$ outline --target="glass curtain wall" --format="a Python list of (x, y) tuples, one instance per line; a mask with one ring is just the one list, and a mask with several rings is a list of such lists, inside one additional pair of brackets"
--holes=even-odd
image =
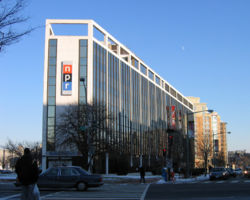
[(119, 128), (120, 122), (120, 113), (119, 109), (120, 105), (119, 96), (120, 91), (119, 86), (119, 59), (110, 53), (108, 53), (108, 112), (112, 115), (113, 121), (108, 124), (109, 127), (111, 131), (110, 138), (110, 144), (114, 147), (112, 148), (116, 151), (120, 149), (121, 142), (120, 126)]
[(149, 118), (148, 111), (148, 80), (142, 76), (141, 79), (141, 92), (140, 97), (141, 95), (141, 132), (142, 136), (141, 138), (142, 146), (142, 150), (141, 154), (145, 155), (149, 155), (150, 153), (149, 148), (151, 141), (147, 138), (149, 138), (149, 134), (148, 127), (149, 129), (148, 122), (149, 124), (148, 116)]
[[(188, 111), (182, 105), (169, 95), (124, 62), (120, 60), (113, 54), (109, 52), (95, 42), (94, 45), (94, 61), (93, 59), (94, 75), (93, 92), (94, 102), (104, 102), (108, 108), (108, 112), (112, 114), (114, 120), (108, 124), (111, 131), (107, 139), (112, 148), (116, 152), (128, 154), (138, 157), (140, 155), (148, 156), (146, 155), (154, 156), (155, 158), (162, 157), (162, 149), (167, 147), (167, 142), (169, 133), (167, 132), (173, 122), (171, 120), (171, 106), (175, 106), (175, 134), (179, 134), (179, 144), (183, 145), (183, 135), (185, 126), (184, 113)], [(177, 158), (182, 158), (184, 153), (179, 151), (179, 154), (174, 157)]]
[(121, 104), (120, 123), (120, 132), (121, 130), (123, 144), (121, 149), (123, 153), (127, 153), (131, 151), (130, 140), (131, 142), (131, 125), (130, 121), (131, 121), (130, 102), (130, 67), (124, 63), (122, 61), (121, 64)]
[(85, 104), (87, 101), (87, 93), (86, 95), (87, 89), (87, 51), (88, 47), (87, 46), (88, 40), (80, 40), (79, 43), (79, 62), (80, 66), (79, 68), (80, 72), (79, 73), (80, 77), (79, 94), (79, 104)]
[[(103, 48), (95, 43), (94, 42), (93, 55), (93, 59), (94, 57), (93, 64), (93, 101), (95, 105), (107, 106), (106, 105), (106, 70), (107, 72), (106, 66), (107, 68), (106, 63), (107, 51)], [(94, 141), (96, 141), (100, 140), (105, 141), (107, 140), (106, 133), (105, 131), (97, 130), (96, 139), (98, 139)], [(98, 143), (97, 141), (96, 146), (98, 149), (102, 148), (100, 142)]]
[(57, 40), (55, 39), (50, 39), (49, 42), (49, 47), (48, 66), (48, 84), (47, 82), (48, 87), (47, 102), (48, 102), (47, 111), (47, 151), (54, 151), (55, 149), (55, 128), (56, 108), (56, 76), (57, 46)]
[(138, 94), (140, 90), (139, 74), (134, 70), (132, 68), (132, 75), (131, 79), (132, 85), (132, 92), (131, 90), (132, 96), (132, 103), (131, 101), (132, 107), (132, 130), (133, 136), (132, 141), (134, 153), (133, 151), (132, 154), (137, 155), (141, 154), (140, 153), (140, 95), (138, 95)]

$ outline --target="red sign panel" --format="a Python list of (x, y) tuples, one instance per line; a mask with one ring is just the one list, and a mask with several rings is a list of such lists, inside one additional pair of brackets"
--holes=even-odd
[(63, 74), (72, 74), (72, 65), (66, 64), (64, 64), (63, 67)]

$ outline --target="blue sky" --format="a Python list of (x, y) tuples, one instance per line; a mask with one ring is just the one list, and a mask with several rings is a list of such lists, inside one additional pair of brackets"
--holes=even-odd
[(122, 43), (130, 49), (154, 70), (184, 95), (200, 97), (202, 102), (207, 103), (208, 107), (218, 112), (222, 120), (228, 123), (228, 131), (233, 132), (228, 137), (228, 150), (246, 150), (250, 153), (250, 116), (250, 82), (249, 78), (250, 70), (250, 1), (246, 0), (150, 0), (129, 0), (125, 1), (109, 0), (74, 0), (70, 1), (62, 0), (45, 0), (41, 1), (29, 0), (28, 5), (23, 14), (31, 17), (27, 26), (41, 27), (18, 43), (7, 48), (0, 56), (1, 80), (0, 117), (0, 145), (4, 144), (8, 138), (17, 141), (39, 141), (42, 137), (42, 113), (43, 83), (45, 19), (93, 19)]

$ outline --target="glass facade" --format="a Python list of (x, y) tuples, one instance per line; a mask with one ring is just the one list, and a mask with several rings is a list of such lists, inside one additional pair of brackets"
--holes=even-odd
[(55, 128), (56, 108), (56, 76), (57, 46), (57, 40), (55, 39), (50, 39), (49, 42), (48, 69), (48, 77), (47, 92), (48, 90), (47, 96), (47, 100), (48, 104), (47, 109), (47, 151), (54, 151), (55, 149)]
[[(103, 48), (102, 46), (94, 42), (93, 47), (93, 99), (96, 103), (100, 102), (105, 103), (108, 109), (108, 112), (112, 114), (114, 121), (107, 123), (111, 131), (107, 140), (117, 152), (135, 156), (142, 155), (146, 156), (153, 155), (157, 157), (162, 155), (162, 149), (167, 147), (168, 129), (180, 133), (183, 144), (185, 130), (184, 130), (186, 121), (184, 116), (188, 109), (181, 104), (167, 93), (164, 88), (158, 86), (150, 81), (117, 57)], [(153, 73), (149, 71), (149, 77), (153, 79)], [(174, 111), (170, 110), (174, 106)]]
[(87, 93), (86, 95), (87, 89), (87, 56), (88, 48), (87, 46), (88, 40), (80, 40), (79, 43), (79, 72), (80, 78), (79, 76), (80, 81), (79, 86), (79, 104), (85, 104), (87, 101)]

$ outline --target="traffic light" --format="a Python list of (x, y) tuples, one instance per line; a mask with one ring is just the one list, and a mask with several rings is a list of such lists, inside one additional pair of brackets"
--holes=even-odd
[(168, 145), (170, 148), (173, 144), (173, 136), (169, 136), (168, 139)]
[(166, 154), (166, 148), (164, 148), (163, 151), (163, 155), (165, 158)]

